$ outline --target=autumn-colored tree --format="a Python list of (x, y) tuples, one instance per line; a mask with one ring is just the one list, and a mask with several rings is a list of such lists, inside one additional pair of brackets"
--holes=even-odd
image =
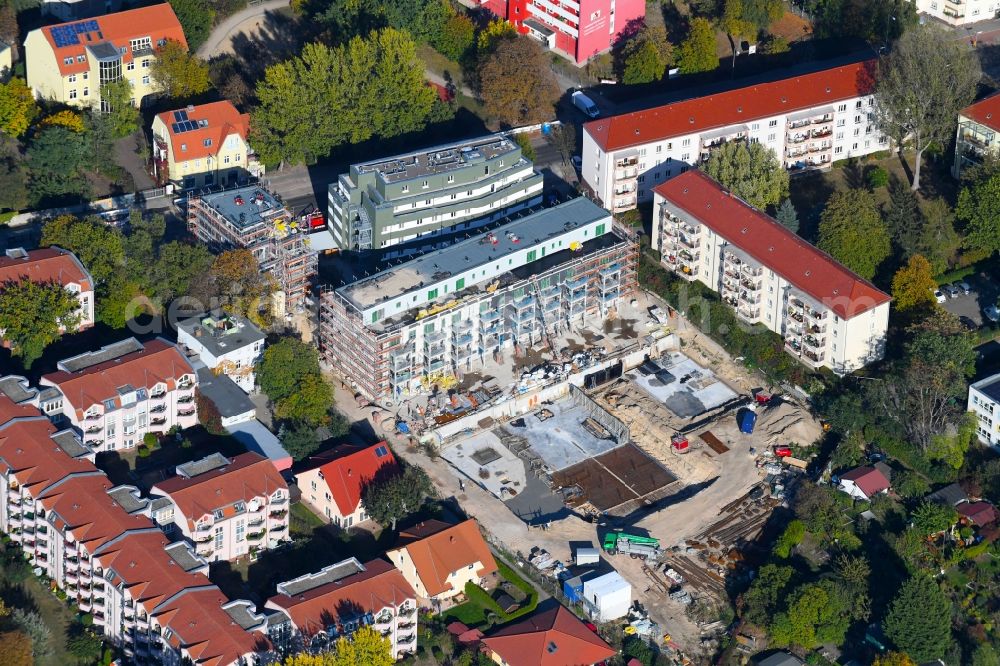
[(261, 271), (257, 262), (250, 250), (244, 249), (236, 249), (224, 252), (217, 256), (209, 271), (216, 295), (221, 298), (232, 312), (247, 317), (259, 325), (268, 326), (272, 318), (270, 303), (270, 298), (277, 286), (271, 274)]
[(536, 41), (526, 37), (500, 40), (493, 52), (482, 62), (479, 72), (480, 80), (480, 92), (487, 114), (503, 125), (513, 127), (541, 122), (553, 118), (555, 104), (560, 95), (560, 90), (550, 67), (547, 54)]
[(501, 41), (507, 39), (513, 39), (517, 37), (518, 33), (512, 24), (502, 19), (498, 18), (489, 22), (485, 28), (480, 32), (477, 38), (477, 49), (480, 59), (492, 52), (496, 45)]
[(30, 637), (22, 631), (5, 631), (0, 634), (0, 655), (3, 655), (3, 663), (9, 666), (33, 666), (32, 643)]
[(936, 302), (934, 292), (937, 288), (937, 284), (933, 278), (931, 265), (926, 258), (918, 254), (911, 256), (907, 264), (899, 269), (894, 276), (892, 281), (891, 290), (896, 309), (902, 312), (916, 308), (934, 306)]
[(182, 44), (174, 40), (167, 40), (165, 44), (157, 49), (157, 57), (152, 61), (151, 72), (152, 78), (167, 96), (174, 98), (189, 98), (205, 92), (210, 86), (209, 69), (207, 63), (190, 54)]
[(336, 666), (335, 657), (334, 652), (325, 652), (318, 654), (301, 653), (287, 656), (282, 666)]
[(873, 666), (916, 666), (915, 662), (908, 656), (904, 653), (900, 652), (887, 652), (887, 653), (877, 656), (873, 662)]
[(688, 74), (710, 71), (716, 69), (718, 65), (718, 59), (716, 53), (715, 30), (710, 21), (701, 17), (692, 19), (688, 36), (681, 43), (678, 48), (676, 61), (681, 73)]
[(39, 127), (43, 127), (56, 126), (63, 127), (77, 133), (83, 133), (86, 129), (83, 117), (79, 114), (71, 110), (63, 110), (47, 116), (40, 121)]
[(743, 4), (741, 0), (724, 0), (723, 15), (720, 21), (720, 26), (726, 33), (730, 41), (732, 53), (732, 66), (735, 67), (736, 58), (738, 54), (741, 41), (745, 38), (756, 38), (757, 26), (743, 17)]
[(41, 111), (31, 90), (23, 79), (15, 77), (4, 84), (0, 84), (0, 132), (15, 137), (20, 137), (26, 133), (31, 124)]

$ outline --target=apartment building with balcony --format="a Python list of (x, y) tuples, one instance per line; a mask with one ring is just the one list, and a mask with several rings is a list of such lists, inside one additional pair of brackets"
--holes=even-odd
[(646, 7), (643, 2), (635, 0), (481, 0), (477, 4), (512, 23), (520, 33), (533, 37), (555, 52), (579, 65), (585, 64), (590, 58), (610, 50), (628, 24), (645, 17)]
[(194, 546), (196, 554), (211, 561), (232, 560), (254, 552), (272, 549), (289, 540), (289, 495), (287, 485), (275, 467), (266, 457), (252, 451), (230, 458), (217, 453), (176, 467), (175, 476), (154, 485), (149, 494), (158, 497), (151, 509), (154, 520), (169, 533), (177, 531)]
[(189, 232), (216, 252), (239, 248), (250, 249), (262, 272), (270, 273), (277, 285), (277, 293), (272, 296), (272, 309), (279, 315), (295, 312), (304, 308), (318, 270), (317, 252), (309, 247), (307, 236), (308, 231), (279, 201), (275, 196), (262, 187), (255, 185), (209, 192), (190, 193), (187, 202), (187, 215)]
[[(71, 331), (85, 330), (93, 326), (95, 320), (94, 281), (89, 272), (74, 254), (57, 247), (49, 247), (29, 251), (19, 248), (8, 249), (0, 259), (0, 291), (6, 283), (16, 283), (27, 279), (38, 284), (57, 283), (75, 296), (79, 303), (76, 313), (77, 319)], [(66, 326), (60, 324), (60, 331), (66, 333)]]
[(888, 139), (879, 133), (874, 112), (874, 61), (867, 61), (680, 101), (639, 111), (590, 121), (584, 125), (582, 148), (582, 178), (602, 205), (613, 212), (629, 211), (640, 202), (652, 200), (655, 186), (694, 167), (709, 156), (711, 149), (726, 141), (754, 141), (772, 149), (788, 170), (794, 172), (831, 167), (832, 162), (889, 149)]
[(918, 12), (954, 26), (968, 26), (981, 21), (997, 18), (1000, 7), (1000, 3), (996, 0), (913, 0)]
[(296, 473), (296, 481), (301, 493), (301, 501), (329, 522), (346, 530), (370, 519), (362, 501), (365, 487), (377, 478), (380, 480), (399, 473), (399, 465), (385, 441), (369, 446), (342, 445), (309, 459), (302, 470)]
[(249, 146), (250, 115), (240, 113), (230, 101), (224, 100), (162, 112), (155, 117), (151, 126), (153, 175), (160, 184), (172, 183), (183, 190), (221, 185), (234, 186), (250, 177), (258, 178), (264, 175), (264, 168)]
[(265, 340), (263, 331), (243, 316), (219, 312), (214, 312), (182, 321), (177, 324), (178, 344), (191, 352), (215, 374), (225, 374), (246, 393), (253, 392), (255, 385), (255, 369), (262, 356)]
[(579, 198), (478, 233), (478, 235), (321, 294), (320, 331), (321, 350), (327, 362), (365, 396), (395, 398), (420, 393), (441, 378), (479, 370), (501, 362), (505, 352), (545, 343), (555, 334), (588, 319), (603, 320), (636, 290), (637, 239), (633, 233), (614, 222), (608, 213), (586, 198)]
[(512, 213), (541, 203), (543, 179), (513, 140), (501, 133), (436, 147), (354, 165), (329, 186), (328, 200), (330, 228), (336, 247), (342, 250), (386, 250), (386, 256), (414, 250), (429, 243), (445, 243), (443, 236), (494, 222)]
[(387, 561), (379, 559), (362, 564), (354, 557), (323, 568), (317, 572), (277, 584), (277, 594), (266, 601), (265, 610), (279, 611), (287, 617), (291, 630), (288, 634), (289, 647), (321, 646), (351, 635), (363, 626), (370, 626), (390, 641), (393, 659), (416, 653), (418, 621), (416, 593), (400, 572)]
[(1000, 152), (1000, 92), (985, 98), (963, 109), (959, 114), (956, 136), (955, 161), (951, 172), (955, 178), (961, 178), (962, 171), (980, 164), (988, 157), (996, 157)]
[(655, 189), (652, 247), (660, 252), (662, 264), (688, 281), (698, 281), (717, 292), (746, 325), (760, 324), (784, 337), (785, 351), (810, 368), (826, 367), (838, 373), (848, 373), (883, 357), (888, 321), (890, 297), (764, 213), (743, 202), (701, 171), (691, 171), (665, 182)]
[[(39, 406), (54, 420), (67, 424), (82, 436), (84, 443), (95, 451), (112, 451), (136, 447), (147, 432), (164, 433), (174, 427), (183, 429), (198, 424), (195, 397), (197, 378), (195, 370), (176, 346), (159, 337), (144, 344), (131, 338), (58, 362), (58, 371), (41, 376), (40, 384), (43, 388)], [(60, 405), (56, 410), (49, 407), (54, 401)], [(44, 391), (45, 386), (55, 390)]]
[(30, 403), (15, 404), (4, 389), (0, 394), (0, 527), (21, 550), (35, 571), (44, 574), (80, 611), (92, 615), (95, 629), (104, 634), (129, 662), (213, 664), (233, 666), (268, 649), (263, 615), (255, 624), (246, 621), (247, 613), (235, 613), (235, 607), (248, 606), (249, 602), (231, 602), (207, 579), (208, 562), (195, 556), (185, 543), (171, 543), (147, 516), (148, 503), (133, 486), (114, 486), (91, 461), (93, 453), (68, 431), (60, 431)]
[(101, 99), (101, 86), (124, 78), (132, 85), (134, 106), (142, 106), (147, 96), (161, 92), (151, 73), (157, 50), (169, 40), (178, 42), (186, 48), (187, 43), (181, 26), (170, 4), (163, 3), (83, 20), (38, 28), (29, 32), (25, 40), (26, 82), (37, 98), (78, 107), (108, 110), (107, 102)]

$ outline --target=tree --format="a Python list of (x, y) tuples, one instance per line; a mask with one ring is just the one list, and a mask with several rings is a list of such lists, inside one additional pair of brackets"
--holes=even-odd
[(788, 194), (789, 184), (789, 174), (783, 167), (773, 150), (758, 142), (733, 141), (725, 142), (712, 150), (702, 169), (709, 175), (734, 194), (756, 208), (763, 209), (769, 206), (775, 206)]
[(855, 556), (847, 554), (840, 554), (834, 562), (834, 569), (841, 592), (842, 597), (847, 600), (847, 605), (851, 618), (857, 620), (867, 620), (870, 615), (871, 599), (869, 587), (869, 577), (872, 570), (867, 559), (863, 556)]
[(627, 40), (622, 51), (622, 82), (626, 84), (638, 84), (659, 81), (663, 76), (672, 59), (672, 47), (667, 39), (666, 31), (661, 25), (652, 26), (647, 24), (642, 27), (633, 37)]
[(108, 281), (125, 263), (124, 240), (120, 232), (90, 218), (81, 219), (70, 215), (63, 215), (48, 222), (42, 228), (41, 246), (55, 245), (73, 252), (87, 268), (98, 284)]
[(520, 133), (513, 135), (513, 139), (521, 149), (522, 156), (533, 162), (535, 161), (536, 157), (534, 146), (532, 145), (530, 136), (526, 133)]
[(4, 631), (0, 633), (0, 652), (4, 657), (4, 663), (10, 666), (31, 666), (34, 662), (32, 651), (32, 643), (30, 638), (25, 632), (18, 630)]
[(81, 115), (71, 110), (61, 110), (44, 118), (38, 123), (38, 128), (56, 126), (63, 127), (77, 133), (83, 133), (87, 131), (86, 123)]
[(932, 272), (936, 275), (944, 272), (950, 265), (962, 241), (955, 229), (954, 221), (955, 217), (951, 207), (943, 198), (935, 198), (925, 202), (923, 206), (923, 213), (924, 223), (917, 249), (919, 253), (926, 257), (932, 266)]
[(479, 69), (480, 92), (487, 115), (508, 127), (537, 123), (552, 118), (555, 104), (561, 94), (548, 60), (548, 56), (536, 40), (520, 36), (513, 39), (501, 39), (490, 54), (484, 59)]
[(758, 27), (743, 17), (743, 0), (723, 0), (723, 14), (719, 22), (720, 26), (726, 33), (730, 41), (732, 53), (732, 65), (734, 69), (741, 41), (745, 38), (755, 38), (758, 31)]
[(784, 599), (795, 572), (792, 567), (773, 564), (767, 564), (762, 566), (747, 592), (742, 595), (743, 617), (748, 621), (761, 627), (766, 626), (777, 612), (779, 605)]
[(505, 40), (517, 38), (518, 34), (516, 29), (513, 24), (503, 19), (498, 18), (490, 21), (487, 25), (479, 34), (477, 41), (477, 49), (478, 55), (481, 60), (491, 53), (500, 42)]
[(257, 371), (257, 381), (262, 391), (273, 401), (281, 400), (291, 395), (297, 390), (302, 379), (307, 376), (320, 374), (318, 355), (316, 348), (296, 338), (287, 337), (266, 348)]
[(763, 30), (775, 22), (781, 19), (784, 14), (784, 6), (781, 0), (743, 0), (741, 8), (741, 17), (755, 27), (758, 31)]
[(800, 225), (794, 205), (790, 199), (785, 199), (778, 208), (775, 216), (777, 220), (790, 231), (797, 234), (799, 229)]
[(103, 643), (101, 639), (90, 630), (77, 623), (71, 628), (66, 641), (66, 647), (67, 651), (83, 663), (98, 663), (101, 655)]
[(778, 614), (769, 630), (774, 645), (779, 646), (795, 645), (810, 649), (825, 643), (841, 644), (849, 626), (848, 609), (831, 581), (827, 581), (802, 585), (793, 592), (787, 606), (787, 612)]
[(933, 293), (937, 288), (937, 284), (932, 275), (932, 269), (930, 264), (922, 255), (914, 254), (910, 258), (906, 265), (900, 268), (893, 277), (891, 290), (895, 307), (898, 311), (903, 312), (910, 310), (933, 307), (937, 304)]
[(0, 132), (9, 136), (17, 138), (25, 134), (33, 121), (40, 114), (40, 109), (31, 90), (23, 79), (14, 76), (6, 83), (0, 84)]
[(213, 256), (204, 245), (195, 245), (180, 241), (173, 241), (160, 246), (155, 263), (148, 269), (149, 285), (154, 296), (164, 303), (177, 297), (189, 294), (190, 286), (193, 279), (207, 273), (213, 262)]
[(452, 60), (461, 61), (467, 58), (475, 42), (475, 25), (465, 12), (456, 12), (445, 22), (441, 29), (440, 34), (433, 42), (433, 46), (444, 55)]
[(898, 652), (887, 652), (887, 653), (876, 656), (872, 666), (917, 666), (916, 663), (905, 654)]
[(902, 497), (910, 500), (920, 498), (925, 496), (932, 491), (928, 480), (918, 473), (909, 470), (893, 476), (893, 490)]
[(203, 394), (200, 390), (196, 389), (195, 394), (195, 399), (198, 418), (198, 423), (202, 425), (209, 434), (218, 436), (226, 434), (226, 430), (222, 424), (222, 417), (218, 408), (214, 402)]
[(299, 423), (288, 426), (283, 426), (279, 432), (279, 437), (285, 450), (297, 461), (305, 460), (319, 448), (320, 442), (316, 433), (316, 428), (303, 423)]
[(86, 142), (76, 133), (64, 127), (55, 126), (45, 128), (35, 133), (26, 154), (27, 182), (29, 197), (35, 205), (41, 207), (74, 201), (89, 199), (90, 187), (84, 175), (84, 171), (88, 157)]
[(706, 18), (695, 18), (691, 21), (688, 35), (678, 47), (677, 64), (681, 73), (688, 74), (711, 71), (718, 67), (718, 59), (716, 52), (715, 31), (712, 25)]
[[(971, 666), (1000, 666), (1000, 656), (992, 646), (986, 642), (976, 647), (972, 654)], [(911, 663), (904, 666), (916, 666)]]
[(192, 52), (197, 51), (207, 39), (213, 26), (216, 13), (207, 0), (170, 0), (170, 4), (173, 9), (182, 28), (189, 47)]
[(956, 211), (956, 216), (966, 224), (964, 246), (990, 255), (1000, 250), (1000, 172), (996, 172), (984, 181), (964, 187), (960, 192)]
[(314, 654), (304, 652), (288, 656), (282, 663), (283, 666), (335, 666), (335, 654), (332, 652), (325, 652)]
[(384, 526), (388, 525), (395, 532), (397, 521), (418, 510), (432, 491), (431, 481), (423, 470), (414, 466), (408, 466), (402, 474), (375, 479), (363, 489), (362, 496), (365, 508), (369, 516)]
[(774, 554), (783, 559), (790, 557), (792, 548), (800, 543), (804, 537), (806, 532), (805, 526), (803, 522), (799, 520), (792, 520), (788, 525), (776, 543), (773, 550)]
[(52, 655), (52, 631), (38, 612), (21, 608), (14, 608), (12, 615), (13, 624), (30, 638), (32, 654), (36, 662), (42, 662), (48, 660)]
[(912, 189), (918, 191), (920, 184), (920, 170), (923, 153), (930, 144), (946, 145), (953, 137), (955, 119), (959, 112), (973, 100), (981, 73), (977, 56), (963, 40), (957, 40), (947, 33), (929, 25), (908, 30), (894, 45), (889, 55), (880, 60), (875, 81), (875, 109), (878, 122), (883, 132), (894, 140), (899, 151), (908, 143), (914, 150)]
[(17, 211), (28, 204), (28, 192), (26, 184), (27, 177), (17, 140), (0, 134), (0, 211), (7, 210)]
[(275, 414), (278, 418), (301, 422), (314, 426), (325, 424), (329, 419), (328, 413), (333, 404), (333, 393), (329, 384), (319, 374), (310, 374), (301, 379), (296, 391), (275, 403)]
[(217, 294), (222, 300), (227, 309), (236, 314), (246, 317), (258, 325), (267, 326), (272, 318), (270, 299), (276, 287), (273, 277), (269, 274), (261, 271), (256, 260), (249, 249), (236, 249), (223, 252), (215, 258), (209, 270), (209, 276)]
[(918, 574), (905, 582), (890, 605), (883, 627), (885, 634), (897, 647), (919, 663), (931, 661), (944, 656), (951, 643), (951, 606), (936, 582), (926, 575)]
[(917, 252), (924, 222), (919, 200), (915, 192), (896, 179), (889, 187), (890, 202), (885, 211), (885, 221), (894, 245), (900, 249), (902, 258), (907, 259)]
[(392, 653), (392, 648), (390, 640), (370, 626), (363, 626), (349, 636), (342, 636), (338, 638), (334, 646), (334, 657), (331, 666), (392, 666), (395, 662)]
[(891, 255), (891, 243), (888, 231), (879, 213), (873, 194), (865, 189), (851, 189), (834, 193), (830, 198), (820, 217), (818, 246), (865, 279), (872, 279), (881, 263)]
[(138, 131), (140, 122), (140, 117), (138, 109), (135, 104), (132, 84), (125, 78), (121, 78), (101, 85), (101, 97), (102, 103), (107, 105), (106, 117), (113, 137), (117, 139), (131, 135)]
[(153, 59), (150, 73), (157, 86), (169, 97), (182, 99), (197, 96), (208, 90), (211, 87), (208, 64), (189, 53), (181, 43), (174, 40), (167, 40), (165, 44), (157, 49), (155, 59)]
[(575, 153), (576, 149), (576, 137), (575, 132), (572, 127), (566, 127), (561, 124), (552, 128), (547, 136), (548, 142), (555, 147), (562, 159), (564, 164), (570, 164), (571, 158)]
[(73, 294), (55, 282), (37, 283), (26, 278), (18, 282), (10, 282), (0, 285), (0, 328), (6, 341), (10, 343), (12, 354), (20, 358), (27, 368), (42, 355), (45, 348), (61, 336), (60, 328), (73, 331), (79, 323), (79, 302)]
[(957, 513), (952, 507), (933, 502), (924, 501), (914, 511), (912, 517), (913, 528), (921, 535), (928, 536), (942, 532), (950, 528), (958, 519)]

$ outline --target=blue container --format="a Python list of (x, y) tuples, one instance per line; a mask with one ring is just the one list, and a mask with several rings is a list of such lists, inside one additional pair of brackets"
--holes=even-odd
[(748, 410), (743, 410), (739, 416), (739, 428), (742, 433), (749, 434), (753, 433), (757, 416), (756, 412), (746, 409)]

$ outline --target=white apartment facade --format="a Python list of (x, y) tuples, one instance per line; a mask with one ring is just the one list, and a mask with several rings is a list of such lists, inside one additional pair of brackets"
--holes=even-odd
[(175, 345), (159, 338), (143, 344), (132, 338), (106, 346), (95, 352), (89, 352), (58, 362), (58, 371), (42, 376), (40, 383), (42, 387), (52, 387), (56, 391), (43, 391), (40, 408), (54, 420), (67, 423), (82, 435), (83, 441), (95, 451), (111, 451), (136, 447), (147, 432), (164, 433), (176, 426), (182, 429), (196, 425), (198, 421), (195, 400), (197, 377), (195, 370)]
[(228, 314), (209, 314), (204, 316), (183, 321), (177, 325), (178, 343), (198, 356), (201, 361), (216, 374), (225, 374), (247, 393), (254, 391), (256, 365), (261, 358), (265, 342), (264, 333), (245, 317)]
[[(73, 331), (88, 329), (94, 325), (95, 315), (94, 280), (87, 270), (74, 254), (57, 247), (49, 247), (29, 251), (19, 248), (9, 248), (0, 259), (0, 285), (10, 282), (29, 280), (38, 284), (57, 283), (73, 295), (79, 301), (79, 306), (75, 314), (77, 318)], [(61, 324), (60, 331), (65, 333), (67, 327)]]
[(785, 339), (785, 350), (810, 368), (826, 367), (838, 373), (848, 373), (883, 357), (888, 321), (890, 297), (766, 215), (727, 192), (716, 182), (697, 169), (662, 184), (655, 189), (652, 247), (660, 252), (662, 264), (687, 281), (698, 281), (720, 294), (723, 301), (733, 307), (738, 318), (747, 324), (761, 324)]
[(997, 18), (1000, 7), (1000, 3), (996, 0), (913, 0), (918, 12), (955, 26), (963, 26), (986, 20)]
[(652, 199), (654, 187), (706, 160), (712, 148), (726, 141), (753, 141), (770, 147), (789, 171), (829, 168), (833, 162), (889, 149), (889, 140), (878, 132), (872, 93), (874, 62), (866, 61), (769, 83), (765, 83), (588, 122), (584, 126), (582, 146), (582, 177), (604, 207), (613, 212), (623, 212)]
[(193, 544), (196, 554), (210, 561), (232, 560), (259, 551), (274, 548), (289, 540), (289, 497), (287, 485), (273, 464), (266, 458), (256, 453), (248, 452), (230, 459), (218, 453), (177, 467), (175, 476), (153, 486), (149, 492), (161, 498), (154, 500), (151, 510), (154, 520), (169, 533), (179, 531), (187, 541)]
[(1000, 94), (993, 94), (965, 108), (959, 114), (956, 135), (955, 161), (951, 172), (955, 178), (961, 178), (963, 170), (976, 166), (988, 157), (996, 157), (1000, 152)]
[(974, 383), (970, 386), (968, 398), (968, 411), (972, 412), (976, 419), (976, 432), (978, 440), (983, 444), (990, 446), (1000, 446), (1000, 373), (986, 378)]

